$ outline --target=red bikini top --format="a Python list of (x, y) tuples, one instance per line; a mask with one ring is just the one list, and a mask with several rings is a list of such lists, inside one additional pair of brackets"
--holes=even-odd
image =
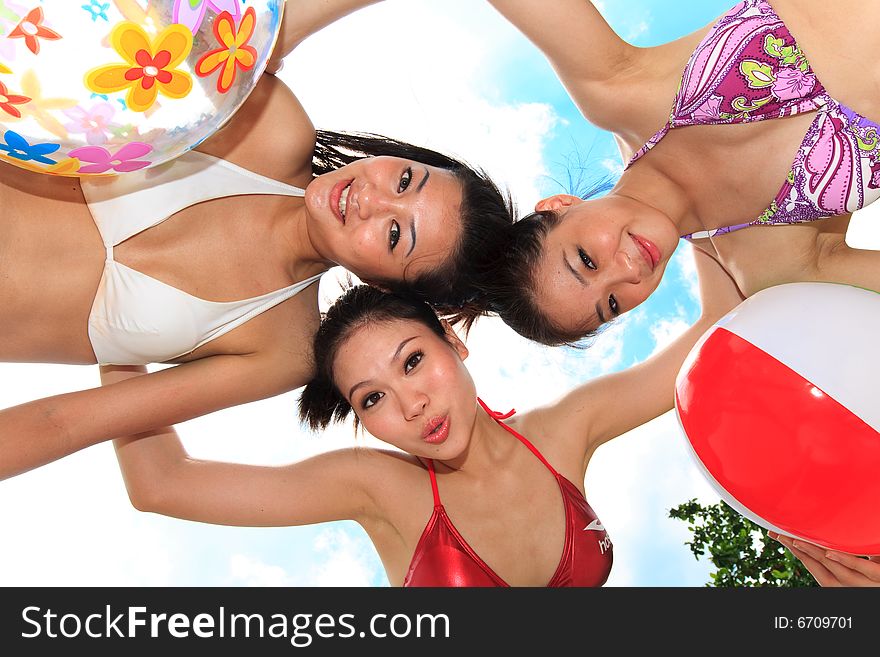
[[(514, 412), (502, 415), (490, 410), (482, 401), (478, 400), (485, 411), (510, 433), (523, 443), (554, 475), (561, 489), (566, 519), (566, 532), (563, 550), (557, 569), (546, 586), (551, 587), (573, 586), (580, 587), (601, 586), (606, 581), (612, 567), (612, 544), (601, 522), (576, 486), (556, 471), (527, 439), (501, 421), (511, 416)], [(464, 587), (509, 586), (474, 551), (453, 525), (440, 499), (433, 461), (427, 461), (434, 499), (434, 511), (417, 545), (403, 585), (407, 587)]]

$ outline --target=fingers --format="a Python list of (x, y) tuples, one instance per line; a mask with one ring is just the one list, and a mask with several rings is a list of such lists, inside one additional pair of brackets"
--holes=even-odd
[(836, 551), (827, 551), (825, 559), (837, 563), (841, 569), (846, 569), (842, 574), (846, 577), (841, 581), (846, 581), (848, 586), (871, 586), (880, 587), (880, 563), (875, 558), (867, 559)]
[(824, 550), (816, 546), (799, 541), (795, 542), (789, 537), (776, 534), (774, 538), (784, 545), (797, 558), (801, 561), (804, 566), (811, 574), (821, 587), (838, 587), (843, 586), (836, 573), (830, 568), (832, 564), (824, 562)]
[(844, 586), (848, 587), (861, 586), (880, 586), (880, 557), (863, 558), (842, 552), (826, 549), (799, 539), (795, 539), (772, 532), (768, 532), (768, 536), (780, 542), (800, 560), (821, 586)]

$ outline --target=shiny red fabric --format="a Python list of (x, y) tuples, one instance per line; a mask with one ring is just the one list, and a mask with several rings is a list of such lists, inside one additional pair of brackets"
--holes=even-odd
[[(480, 399), (480, 404), (498, 423), (530, 449), (556, 477), (562, 494), (566, 519), (566, 533), (563, 551), (557, 568), (546, 587), (587, 587), (600, 586), (606, 582), (612, 566), (612, 544), (602, 524), (578, 488), (555, 470), (529, 441), (500, 420), (506, 417), (489, 410)], [(505, 587), (510, 586), (488, 566), (474, 551), (453, 525), (440, 500), (433, 464), (429, 459), (428, 466), (434, 497), (434, 511), (418, 543), (404, 582), (404, 587)]]

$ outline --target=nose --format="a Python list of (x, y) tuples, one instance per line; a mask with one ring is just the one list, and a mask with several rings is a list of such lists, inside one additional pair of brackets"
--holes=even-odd
[(614, 277), (618, 282), (636, 284), (640, 282), (642, 273), (638, 263), (633, 260), (628, 253), (620, 249), (615, 257), (615, 273)]
[(393, 199), (377, 187), (370, 184), (366, 184), (356, 194), (354, 200), (358, 217), (365, 220), (386, 215), (394, 211), (396, 207)]
[(428, 396), (421, 391), (417, 390), (412, 390), (402, 394), (402, 399), (401, 401), (405, 416), (407, 420), (413, 420), (418, 418), (423, 415), (428, 403)]

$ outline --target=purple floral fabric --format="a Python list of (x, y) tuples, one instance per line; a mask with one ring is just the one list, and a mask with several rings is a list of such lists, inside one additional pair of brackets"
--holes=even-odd
[(817, 112), (794, 158), (791, 170), (776, 197), (759, 217), (749, 222), (684, 237), (706, 237), (753, 225), (803, 222), (856, 211), (880, 197), (880, 126), (833, 99), (817, 78), (794, 38), (766, 0), (744, 0), (733, 7), (712, 27), (688, 61), (667, 123), (630, 160), (628, 167), (659, 143), (669, 130), (680, 126), (740, 123), (785, 117), (804, 112)]

